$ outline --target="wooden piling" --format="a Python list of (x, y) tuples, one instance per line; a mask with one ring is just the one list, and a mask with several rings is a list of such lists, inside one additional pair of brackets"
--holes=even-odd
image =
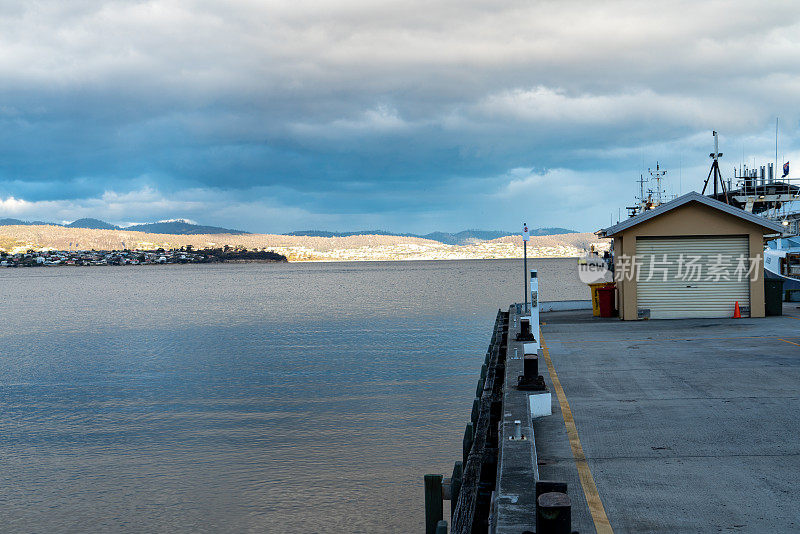
[(437, 525), (443, 518), (442, 480), (443, 476), (440, 474), (424, 474), (425, 490), (425, 512), (426, 534), (438, 534)]
[(451, 515), (454, 514), (460, 493), (463, 475), (463, 462), (456, 462), (455, 461), (451, 479), (451, 489), (450, 493), (451, 497)]
[(461, 465), (466, 465), (472, 447), (474, 436), (473, 431), (473, 427), (474, 428), (472, 423), (468, 423), (466, 426), (462, 444), (463, 448), (463, 464)]
[(480, 409), (480, 401), (478, 397), (473, 400), (473, 404), (470, 418), (473, 426), (477, 423), (478, 418)]

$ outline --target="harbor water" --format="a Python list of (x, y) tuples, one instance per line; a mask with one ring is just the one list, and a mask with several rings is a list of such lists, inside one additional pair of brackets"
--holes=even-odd
[[(423, 524), (422, 474), (449, 471), (462, 450), (460, 440), (497, 309), (523, 298), (522, 260), (284, 264), (229, 264), (125, 267), (0, 269), (3, 298), (0, 355), (0, 502), (3, 532), (416, 532)], [(538, 268), (542, 300), (588, 298), (588, 290), (577, 279), (574, 259), (532, 259), (528, 267)]]

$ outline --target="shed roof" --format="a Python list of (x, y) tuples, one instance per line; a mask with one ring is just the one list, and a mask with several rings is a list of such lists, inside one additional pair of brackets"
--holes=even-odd
[(596, 234), (602, 237), (610, 237), (632, 227), (654, 218), (674, 209), (692, 202), (697, 202), (760, 226), (779, 234), (784, 233), (784, 228), (779, 224), (741, 209), (692, 191), (675, 199), (607, 228), (599, 230)]

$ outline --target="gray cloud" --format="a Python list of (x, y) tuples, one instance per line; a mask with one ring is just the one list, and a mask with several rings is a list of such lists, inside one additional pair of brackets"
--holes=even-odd
[[(202, 1), (0, 2), (0, 196), (4, 215), (22, 199), (31, 216), (75, 218), (92, 213), (119, 221), (179, 217), (261, 231), (289, 230), (313, 225), (340, 228), (380, 227), (417, 231), (471, 227), (514, 227), (522, 217), (540, 224), (591, 229), (606, 222), (607, 207), (628, 203), (640, 171), (658, 159), (695, 188), (705, 176), (711, 128), (723, 132), (724, 169), (743, 159), (769, 159), (775, 116), (784, 124), (781, 149), (787, 159), (798, 150), (796, 94), (800, 94), (800, 17), (795, 2), (560, 2), (416, 1), (369, 3), (361, 1), (311, 2)], [(146, 190), (159, 197), (123, 200)], [(529, 200), (546, 194), (554, 197), (544, 205)], [(294, 216), (266, 216), (280, 211)]]

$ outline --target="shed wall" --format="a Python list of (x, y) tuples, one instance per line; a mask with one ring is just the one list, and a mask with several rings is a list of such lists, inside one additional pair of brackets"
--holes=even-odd
[[(750, 281), (751, 317), (763, 317), (765, 313), (764, 298), (763, 266), (764, 228), (745, 220), (697, 202), (693, 202), (679, 207), (625, 230), (619, 235), (614, 236), (615, 254), (615, 261), (619, 261), (620, 254), (630, 258), (636, 255), (636, 237), (718, 236), (725, 235), (747, 235), (749, 239), (750, 257), (757, 258), (756, 276)], [(625, 320), (637, 320), (637, 284), (635, 279), (617, 280), (619, 292), (620, 317)]]

